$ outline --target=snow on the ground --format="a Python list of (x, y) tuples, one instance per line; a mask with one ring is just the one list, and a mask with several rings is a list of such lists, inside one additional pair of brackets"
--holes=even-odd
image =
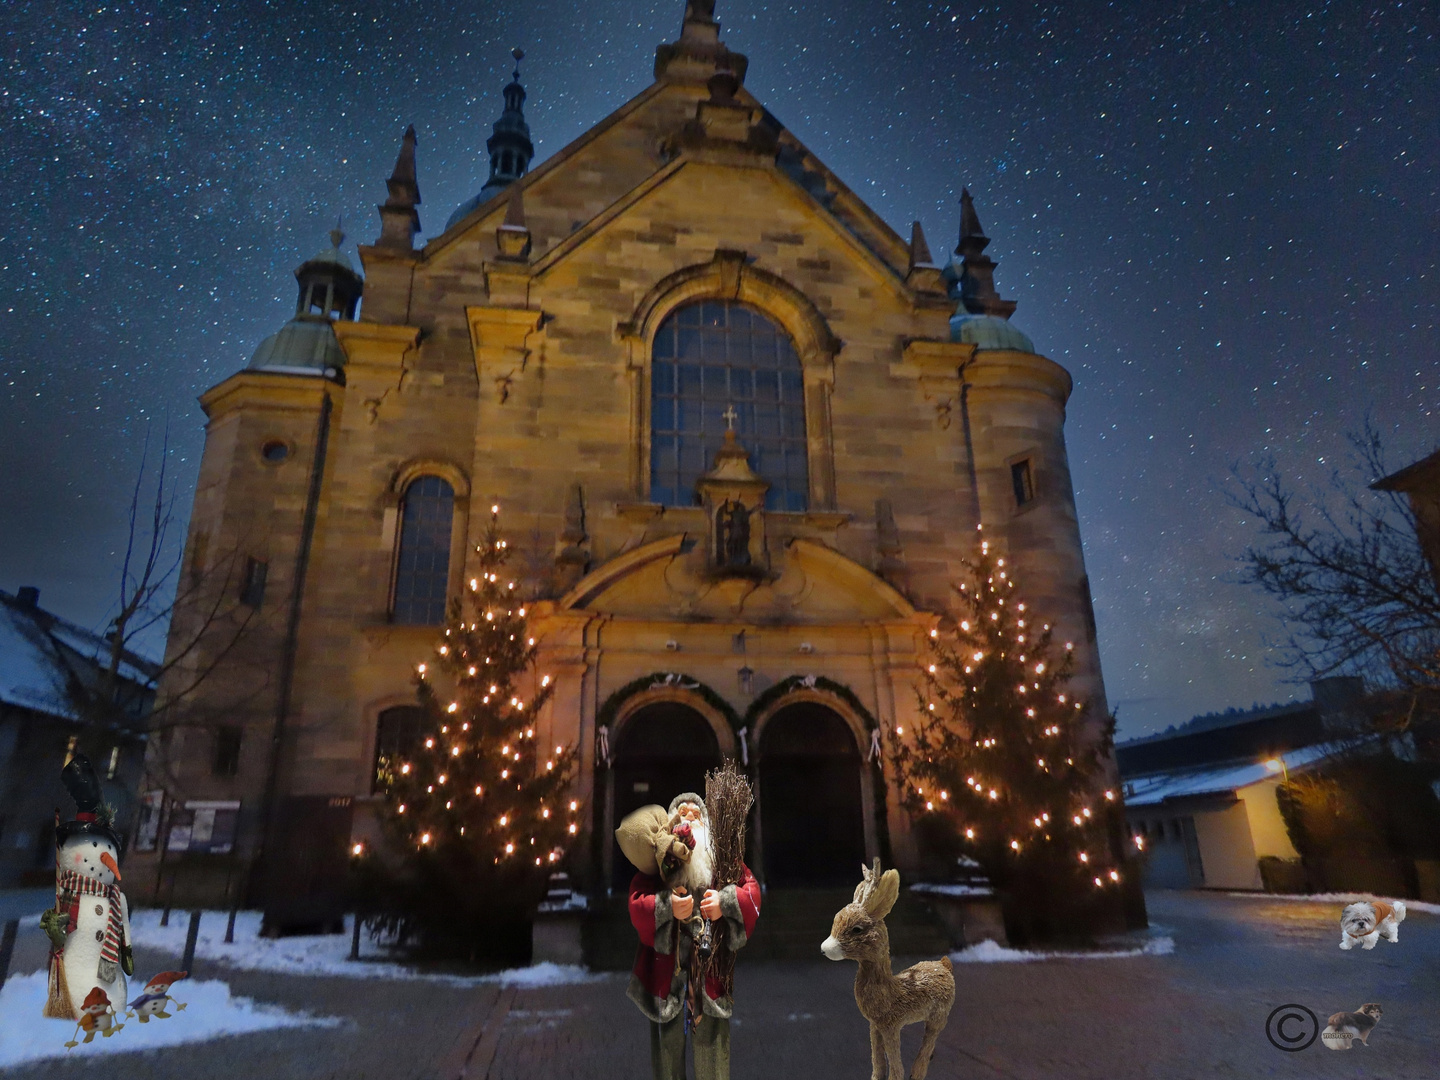
[[(207, 911), (202, 914), (195, 955), (239, 969), (267, 971), (284, 974), (335, 977), (430, 980), (465, 986), (487, 983), (525, 988), (573, 984), (605, 979), (604, 974), (594, 974), (582, 967), (546, 963), (479, 976), (427, 974), (393, 961), (371, 941), (367, 930), (361, 929), (361, 961), (349, 960), (354, 916), (347, 916), (345, 934), (260, 938), (261, 912), (244, 910), (237, 915), (233, 945), (223, 942), (229, 912)], [(132, 939), (136, 945), (174, 953), (177, 963), (183, 954), (190, 913), (172, 910), (169, 927), (160, 927), (161, 911), (147, 908), (131, 914)]]
[(909, 886), (910, 892), (922, 895), (935, 895), (953, 897), (990, 897), (994, 895), (993, 889), (987, 886), (956, 884), (917, 883)]
[(993, 941), (985, 941), (950, 955), (953, 962), (987, 963), (1042, 961), (1060, 959), (1104, 959), (1167, 955), (1174, 952), (1174, 938), (1162, 936), (1150, 939), (1141, 947), (1129, 949), (1064, 952), (1053, 952), (1018, 950), (1003, 946)]
[[(1368, 893), (1349, 893), (1284, 894), (1262, 893), (1242, 893), (1236, 892), (1227, 895), (1252, 899), (1264, 899), (1281, 901), (1348, 904), (1359, 901), (1372, 901), (1380, 900), (1393, 904), (1395, 899)], [(1418, 911), (1440, 916), (1440, 904), (1408, 899), (1400, 899), (1406, 905), (1407, 913)]]
[(277, 1028), (332, 1027), (345, 1023), (342, 1019), (291, 1012), (277, 1006), (258, 1004), (249, 998), (232, 996), (226, 982), (209, 980), (177, 983), (172, 994), (188, 1006), (166, 1019), (153, 1018), (144, 1024), (125, 1018), (123, 1028), (108, 1038), (98, 1033), (92, 1042), (67, 1049), (63, 1044), (75, 1037), (76, 1025), (73, 1021), (44, 1018), (42, 1012), (47, 994), (48, 975), (44, 970), (10, 978), (0, 990), (0, 1070), (46, 1058), (79, 1059), (94, 1055), (141, 1051)]

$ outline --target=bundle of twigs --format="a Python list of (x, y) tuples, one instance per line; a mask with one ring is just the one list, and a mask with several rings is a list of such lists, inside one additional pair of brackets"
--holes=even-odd
[[(714, 886), (717, 890), (740, 882), (744, 865), (747, 818), (753, 802), (753, 794), (748, 779), (736, 769), (734, 763), (729, 761), (707, 774), (705, 791), (714, 858)], [(732, 991), (735, 954), (727, 941), (726, 925), (722, 920), (714, 924), (714, 946), (708, 965), (708, 973), (718, 977), (727, 996)]]

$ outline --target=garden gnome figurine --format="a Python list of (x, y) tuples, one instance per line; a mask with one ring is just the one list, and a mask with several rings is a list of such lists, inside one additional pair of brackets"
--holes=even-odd
[(56, 823), (56, 908), (42, 914), (41, 925), (51, 940), (48, 993), (43, 1016), (74, 1020), (91, 1014), (92, 991), (99, 989), (108, 1003), (126, 1001), (126, 975), (133, 974), (128, 906), (119, 886), (121, 878), (118, 862), (121, 841), (111, 825), (111, 812), (103, 803), (100, 781), (89, 759), (77, 753), (63, 769), (61, 779), (77, 806), (74, 820)]

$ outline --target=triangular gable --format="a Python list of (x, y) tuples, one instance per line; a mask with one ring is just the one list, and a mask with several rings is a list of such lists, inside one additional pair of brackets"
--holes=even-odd
[[(780, 129), (781, 161), (776, 170), (793, 184), (849, 244), (863, 250), (863, 254), (901, 279), (907, 271), (908, 245), (892, 227), (849, 188), (790, 131), (774, 120)], [(545, 206), (541, 189), (554, 174), (583, 157), (585, 150), (669, 90), (692, 97), (682, 84), (661, 81), (652, 84), (515, 182), (528, 196), (534, 189), (534, 207)], [(425, 243), (421, 256), (427, 260), (436, 257), (466, 235), (503, 215), (510, 190), (505, 188), (441, 234)], [(648, 191), (654, 179), (671, 168), (674, 163), (659, 166), (648, 178), (619, 195), (609, 207), (585, 221), (577, 232), (592, 236), (603, 218), (609, 220)], [(564, 237), (537, 255), (537, 262), (548, 262), (557, 247), (569, 247), (576, 234)], [(736, 99), (764, 111), (764, 105), (742, 87)], [(825, 199), (816, 195), (817, 187), (827, 192)]]

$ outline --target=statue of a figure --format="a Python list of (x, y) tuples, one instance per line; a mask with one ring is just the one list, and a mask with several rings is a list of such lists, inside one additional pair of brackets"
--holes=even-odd
[(745, 567), (750, 566), (749, 537), (749, 512), (739, 500), (727, 499), (719, 508), (716, 515), (716, 548), (717, 562), (722, 568)]
[(689, 0), (688, 9), (688, 17), (694, 18), (706, 21), (714, 21), (715, 0)]

